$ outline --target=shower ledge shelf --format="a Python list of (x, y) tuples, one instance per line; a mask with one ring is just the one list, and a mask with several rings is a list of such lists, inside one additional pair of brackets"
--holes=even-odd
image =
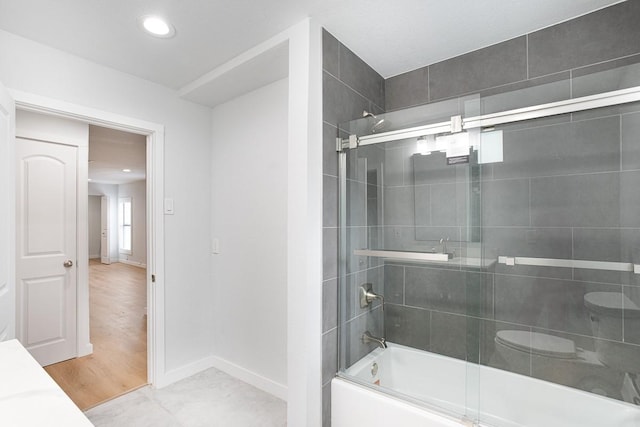
[(397, 251), (370, 249), (358, 249), (353, 251), (353, 255), (360, 256), (368, 256), (389, 259), (394, 259), (415, 262), (426, 262), (444, 264), (454, 265), (458, 267), (480, 267), (485, 268), (490, 267), (495, 263), (495, 259), (491, 260), (479, 258), (467, 257), (461, 257), (449, 258), (447, 254), (441, 253), (421, 252), (401, 251)]
[(363, 256), (383, 257), (387, 258), (408, 260), (421, 261), (446, 262), (450, 261), (447, 254), (441, 253), (417, 252), (396, 251), (363, 249), (354, 250), (354, 255)]

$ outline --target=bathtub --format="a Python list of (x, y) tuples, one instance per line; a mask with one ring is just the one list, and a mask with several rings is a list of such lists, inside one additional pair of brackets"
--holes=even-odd
[[(434, 427), (487, 426), (512, 427), (518, 426), (537, 427), (640, 427), (640, 407), (548, 382), (427, 352), (389, 343), (389, 348), (374, 350), (332, 381), (332, 427), (349, 427), (363, 425), (369, 427)], [(402, 398), (394, 396), (390, 389), (402, 394)], [(480, 424), (474, 424), (472, 420), (479, 420)]]

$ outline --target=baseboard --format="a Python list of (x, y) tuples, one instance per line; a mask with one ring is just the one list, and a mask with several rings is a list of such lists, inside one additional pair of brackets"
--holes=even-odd
[(217, 357), (213, 357), (213, 367), (218, 369), (257, 388), (281, 399), (287, 401), (288, 390), (287, 386), (276, 382), (263, 376), (248, 370), (224, 359)]
[(124, 258), (120, 258), (118, 261), (118, 262), (142, 268), (146, 268), (146, 264), (134, 261), (128, 260)]
[(89, 259), (99, 259), (101, 258), (100, 254), (95, 254), (97, 255), (89, 255)]
[(81, 357), (89, 355), (93, 353), (93, 345), (90, 343), (86, 343), (88, 344), (81, 345), (78, 350), (78, 357)]
[(171, 384), (194, 375), (198, 373), (214, 366), (214, 357), (207, 357), (187, 365), (156, 376), (153, 386), (157, 388), (165, 387)]

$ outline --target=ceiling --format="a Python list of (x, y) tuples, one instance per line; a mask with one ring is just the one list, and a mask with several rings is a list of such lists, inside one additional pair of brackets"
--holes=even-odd
[[(575, 17), (620, 1), (617, 0), (275, 0), (0, 0), (0, 28), (13, 33), (107, 66), (176, 89), (182, 88), (258, 44), (310, 16), (315, 19), (385, 78), (505, 40)], [(137, 18), (147, 14), (156, 14), (167, 17), (177, 29), (176, 37), (169, 39), (157, 39), (142, 33), (137, 26)]]
[[(110, 184), (123, 184), (146, 179), (146, 136), (90, 125), (89, 130), (89, 167), (88, 176), (91, 182)], [(123, 172), (122, 169), (130, 169), (132, 172)]]

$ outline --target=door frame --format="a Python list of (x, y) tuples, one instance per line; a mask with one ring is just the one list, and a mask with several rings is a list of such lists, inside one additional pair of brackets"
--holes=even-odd
[[(147, 381), (151, 384), (163, 384), (165, 375), (164, 296), (164, 215), (163, 209), (164, 199), (164, 125), (159, 124), (42, 96), (9, 89), (10, 95), (14, 98), (16, 110), (23, 110), (75, 120), (89, 124), (119, 130), (146, 136), (146, 199), (147, 265), (146, 275), (148, 316), (147, 321)], [(89, 333), (89, 296), (88, 267), (87, 263), (79, 262), (77, 272), (77, 347), (78, 357), (93, 353)], [(78, 260), (88, 260), (89, 252), (87, 234), (88, 172), (88, 150), (80, 150), (78, 158), (78, 185), (77, 254)], [(15, 213), (12, 224), (15, 230)], [(10, 185), (15, 185), (14, 176)]]

